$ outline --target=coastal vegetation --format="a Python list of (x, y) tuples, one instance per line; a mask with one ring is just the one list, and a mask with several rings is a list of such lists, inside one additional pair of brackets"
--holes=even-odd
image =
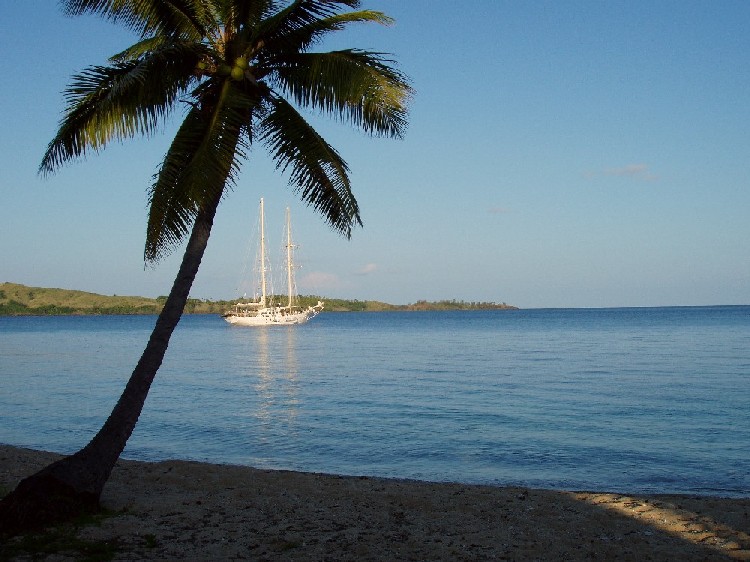
[[(168, 297), (161, 296), (154, 299), (135, 296), (108, 296), (82, 291), (63, 289), (32, 287), (20, 284), (6, 282), (0, 284), (0, 316), (43, 315), (98, 315), (121, 314), (158, 314)], [(299, 297), (302, 306), (314, 305), (319, 299), (327, 303), (324, 312), (374, 312), (397, 311), (448, 310), (516, 309), (516, 307), (503, 303), (455, 300), (444, 300), (432, 302), (419, 300), (411, 304), (391, 304), (375, 300), (337, 299), (314, 295), (304, 295)], [(188, 298), (185, 308), (185, 314), (221, 314), (233, 305), (235, 301)], [(283, 301), (283, 296), (271, 296), (272, 301)]]
[(0, 315), (58, 315), (81, 314), (158, 314), (161, 306), (156, 299), (122, 296), (106, 296), (80, 291), (63, 289), (32, 287), (8, 282), (0, 284)]

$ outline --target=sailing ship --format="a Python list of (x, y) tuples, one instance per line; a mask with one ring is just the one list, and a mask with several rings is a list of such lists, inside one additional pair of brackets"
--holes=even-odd
[(292, 325), (305, 323), (322, 311), (325, 303), (318, 301), (316, 305), (304, 307), (297, 305), (296, 300), (294, 277), (293, 250), (294, 246), (292, 242), (290, 212), (288, 206), (286, 210), (286, 259), (288, 300), (286, 306), (274, 303), (272, 298), (267, 294), (266, 265), (266, 249), (264, 203), (261, 197), (260, 205), (260, 296), (254, 300), (250, 301), (239, 300), (233, 308), (223, 314), (223, 318), (232, 325), (244, 326)]

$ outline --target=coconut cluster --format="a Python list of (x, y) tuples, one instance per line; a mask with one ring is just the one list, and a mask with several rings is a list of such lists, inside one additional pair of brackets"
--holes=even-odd
[(237, 57), (234, 62), (235, 63), (230, 72), (232, 79), (239, 81), (243, 80), (245, 75), (245, 71), (248, 67), (248, 60), (244, 57)]
[(244, 57), (240, 56), (235, 59), (233, 67), (224, 63), (212, 68), (212, 65), (208, 62), (204, 60), (200, 61), (196, 64), (196, 71), (199, 75), (210, 74), (214, 72), (221, 76), (231, 76), (232, 79), (239, 82), (245, 78), (245, 72), (249, 67), (248, 60)]

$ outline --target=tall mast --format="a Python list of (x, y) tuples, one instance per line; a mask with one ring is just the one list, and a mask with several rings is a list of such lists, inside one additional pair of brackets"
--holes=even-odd
[(262, 197), (260, 200), (260, 231), (261, 253), (261, 294), (262, 292), (261, 301), (261, 307), (266, 308), (266, 272), (265, 239), (264, 216), (264, 201)]
[(288, 206), (286, 209), (286, 219), (287, 241), (287, 267), (288, 289), (288, 304), (290, 312), (291, 312), (293, 302), (293, 287), (292, 266), (293, 268), (292, 259), (292, 244), (291, 233), (290, 210)]

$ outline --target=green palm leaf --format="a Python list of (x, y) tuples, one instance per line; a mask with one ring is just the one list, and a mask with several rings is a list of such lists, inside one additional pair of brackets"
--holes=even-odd
[[(70, 160), (103, 149), (110, 141), (151, 134), (172, 114), (181, 101), (191, 106), (151, 185), (145, 261), (157, 261), (185, 238), (198, 214), (215, 203), (233, 186), (239, 168), (256, 139), (262, 140), (280, 169), (288, 172), (290, 186), (334, 228), (350, 238), (354, 226), (362, 224), (344, 160), (284, 97), (300, 107), (331, 115), (370, 134), (400, 137), (404, 134), (411, 86), (386, 55), (353, 49), (323, 53), (308, 52), (309, 48), (328, 34), (362, 21), (388, 25), (393, 21), (383, 13), (369, 10), (345, 11), (360, 6), (356, 0), (62, 0), (68, 14), (93, 13), (122, 24), (142, 35), (138, 42), (112, 57), (108, 66), (92, 66), (76, 76), (66, 92), (68, 106), (57, 135), (48, 146), (39, 170), (46, 175)], [(250, 64), (230, 72), (238, 57)]]
[(290, 10), (289, 14), (276, 20), (269, 20), (265, 28), (260, 28), (264, 41), (267, 45), (268, 52), (272, 54), (281, 54), (287, 52), (304, 52), (330, 32), (342, 30), (347, 24), (372, 22), (390, 26), (394, 20), (381, 12), (368, 10), (338, 14), (331, 10), (324, 12), (325, 17), (321, 19), (317, 18), (315, 13), (302, 10), (300, 14)]
[(277, 164), (277, 168), (290, 173), (290, 183), (302, 199), (326, 217), (327, 222), (334, 228), (349, 238), (354, 223), (362, 225), (357, 203), (352, 193), (348, 174), (349, 168), (336, 150), (327, 143), (284, 98), (271, 97), (271, 109), (260, 124), (261, 136)]
[(241, 163), (249, 146), (243, 133), (247, 128), (249, 117), (248, 108), (251, 104), (244, 94), (232, 86), (230, 82), (225, 82), (218, 93), (208, 91), (207, 95), (216, 95), (215, 110), (211, 113), (196, 107), (190, 111), (176, 135), (150, 190), (150, 206), (147, 230), (147, 239), (144, 257), (147, 262), (156, 261), (181, 241), (189, 231), (192, 222), (200, 210), (223, 195), (226, 189), (234, 184)]
[(169, 43), (145, 58), (115, 63), (108, 67), (97, 66), (92, 67), (75, 76), (72, 85), (64, 92), (69, 104), (57, 134), (50, 143), (40, 166), (40, 171), (45, 174), (50, 173), (68, 160), (85, 155), (87, 149), (99, 150), (112, 140), (121, 140), (138, 135), (147, 135), (153, 133), (161, 121), (173, 110), (175, 102), (187, 89), (195, 79), (194, 68), (202, 53), (194, 44)]
[(355, 50), (345, 50), (326, 53), (307, 53), (286, 56), (276, 69), (275, 77), (283, 91), (287, 92), (298, 104), (327, 112), (349, 121), (370, 133), (401, 137), (406, 129), (407, 103), (411, 94), (411, 89), (403, 75), (392, 68), (389, 61), (379, 54)]
[(120, 23), (144, 37), (150, 34), (185, 38), (199, 41), (205, 34), (206, 24), (210, 22), (210, 12), (206, 8), (207, 3), (199, 0), (63, 0), (64, 11), (69, 15), (98, 14), (116, 23)]

